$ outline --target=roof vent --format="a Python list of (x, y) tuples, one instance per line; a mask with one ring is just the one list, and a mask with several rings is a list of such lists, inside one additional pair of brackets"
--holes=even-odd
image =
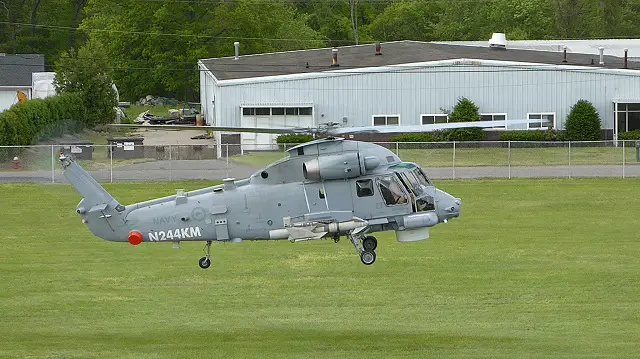
[(380, 42), (376, 42), (375, 45), (375, 55), (382, 55), (381, 50), (381, 46)]
[(333, 48), (332, 51), (332, 62), (331, 66), (334, 67), (340, 66), (338, 62), (338, 50), (337, 48)]
[(490, 48), (499, 49), (506, 49), (507, 42), (506, 39), (506, 35), (503, 33), (493, 33), (492, 37), (489, 41), (489, 44)]
[(235, 52), (235, 58), (236, 60), (239, 59), (239, 47), (240, 43), (238, 42), (234, 42)]
[(598, 50), (599, 48), (599, 53), (600, 57), (599, 64), (602, 65), (604, 64), (604, 56), (603, 58), (604, 52), (604, 47), (599, 47)]

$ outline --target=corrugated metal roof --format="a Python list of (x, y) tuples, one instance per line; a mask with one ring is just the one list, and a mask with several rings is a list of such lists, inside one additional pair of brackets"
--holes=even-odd
[[(230, 57), (199, 60), (218, 80), (244, 79), (258, 77), (322, 72), (327, 71), (375, 67), (432, 61), (471, 58), (475, 59), (535, 63), (561, 65), (571, 65), (592, 66), (598, 68), (623, 68), (623, 60), (617, 57), (604, 55), (604, 65), (599, 66), (599, 55), (579, 54), (571, 54), (567, 56), (567, 62), (563, 64), (563, 54), (547, 51), (535, 51), (509, 48), (505, 50), (492, 49), (487, 46), (465, 46), (412, 41), (399, 41), (380, 44), (382, 55), (376, 57), (374, 44), (338, 47), (338, 59), (339, 67), (332, 67), (332, 48), (327, 48), (263, 54), (242, 55), (237, 59)], [(640, 70), (640, 64), (630, 63), (628, 68)]]
[(0, 54), (0, 86), (15, 86), (30, 87), (32, 84), (32, 72), (44, 72), (44, 56), (39, 54)]
[[(640, 39), (605, 39), (583, 40), (567, 40), (560, 39), (556, 40), (509, 40), (506, 46), (510, 48), (543, 51), (562, 52), (566, 45), (568, 53), (577, 53), (584, 54), (599, 55), (599, 48), (603, 46), (605, 55), (614, 56), (624, 58), (624, 49), (628, 50), (628, 56), (629, 60), (637, 60), (640, 56)], [(467, 46), (484, 47), (488, 46), (488, 42), (484, 41), (444, 41), (435, 43), (452, 45)]]

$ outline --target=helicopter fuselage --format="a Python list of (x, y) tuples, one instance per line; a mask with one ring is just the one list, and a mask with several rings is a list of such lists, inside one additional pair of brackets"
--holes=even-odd
[(290, 156), (265, 167), (245, 180), (225, 179), (222, 184), (187, 192), (180, 190), (174, 195), (123, 206), (114, 199), (82, 169), (66, 157), (62, 158), (66, 176), (83, 197), (76, 210), (93, 234), (106, 240), (136, 244), (143, 242), (217, 241), (270, 240), (288, 239), (293, 242), (361, 233), (369, 233), (391, 230), (396, 231), (398, 241), (414, 241), (428, 238), (428, 228), (460, 214), (460, 200), (436, 188), (418, 165), (401, 161), (394, 153), (383, 147), (367, 143), (331, 139), (314, 141), (289, 150)]

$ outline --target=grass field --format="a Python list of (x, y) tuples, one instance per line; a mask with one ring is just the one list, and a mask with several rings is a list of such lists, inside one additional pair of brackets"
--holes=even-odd
[[(363, 266), (348, 240), (293, 243), (285, 241), (252, 242), (212, 245), (212, 266), (204, 271), (197, 266), (203, 243), (182, 244), (182, 249), (173, 249), (169, 243), (132, 246), (127, 243), (111, 243), (93, 237), (73, 211), (80, 197), (68, 185), (0, 184), (0, 323), (0, 357), (59, 358), (175, 358), (180, 357), (237, 358), (426, 358), (430, 357), (537, 358), (607, 357), (627, 358), (640, 356), (640, 215), (640, 179), (520, 180), (436, 181), (439, 187), (462, 198), (462, 217), (434, 228), (430, 240), (413, 243), (397, 243), (392, 233), (379, 234), (378, 258), (373, 266)], [(194, 189), (208, 182), (110, 184), (105, 186), (123, 204), (174, 193), (176, 188)]]
[[(636, 159), (635, 148), (626, 147), (623, 155), (623, 147), (572, 147), (570, 154), (568, 146), (552, 148), (511, 148), (510, 153), (508, 148), (485, 147), (465, 148), (455, 148), (455, 166), (461, 167), (466, 166), (509, 166), (529, 166), (552, 165), (581, 165), (622, 165), (624, 159), (625, 165), (635, 165), (640, 164)], [(451, 167), (454, 163), (454, 148), (442, 148), (442, 144), (436, 145), (440, 148), (431, 147), (427, 144), (421, 144), (425, 147), (418, 149), (398, 148), (397, 153), (402, 160), (416, 163), (424, 167)], [(274, 151), (272, 152), (250, 152), (246, 154), (231, 157), (234, 161), (254, 166), (263, 166), (289, 155), (283, 152)], [(391, 150), (396, 153), (395, 147)]]

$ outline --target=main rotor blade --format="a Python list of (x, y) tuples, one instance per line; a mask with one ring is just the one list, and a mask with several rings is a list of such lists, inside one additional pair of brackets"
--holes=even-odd
[(245, 127), (217, 126), (204, 126), (182, 125), (151, 125), (129, 124), (107, 124), (111, 127), (122, 128), (139, 128), (144, 129), (167, 130), (208, 130), (226, 132), (240, 132), (263, 133), (283, 134), (288, 133), (312, 133), (313, 129), (303, 128), (293, 128), (273, 127), (267, 128)]
[(548, 120), (529, 120), (524, 119), (520, 120), (483, 121), (457, 122), (445, 123), (439, 124), (417, 125), (382, 126), (345, 127), (337, 128), (329, 130), (330, 133), (334, 135), (349, 133), (399, 133), (422, 132), (431, 132), (439, 130), (448, 129), (463, 128), (482, 127), (480, 128), (488, 127), (505, 126), (518, 124), (535, 123), (548, 122)]

